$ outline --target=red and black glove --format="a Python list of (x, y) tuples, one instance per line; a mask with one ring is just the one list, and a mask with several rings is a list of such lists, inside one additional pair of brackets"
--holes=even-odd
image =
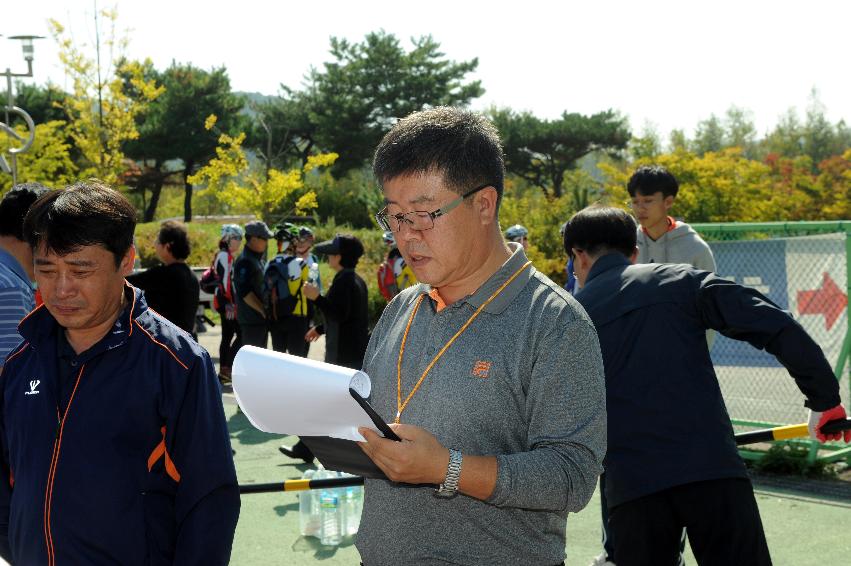
[(840, 404), (830, 409), (822, 412), (814, 411), (810, 411), (808, 423), (808, 427), (810, 438), (816, 439), (821, 442), (825, 442), (829, 440), (839, 441), (844, 439), (846, 443), (851, 442), (851, 430), (847, 430), (830, 434), (821, 433), (821, 427), (830, 421), (840, 419), (845, 420), (847, 416), (845, 408)]

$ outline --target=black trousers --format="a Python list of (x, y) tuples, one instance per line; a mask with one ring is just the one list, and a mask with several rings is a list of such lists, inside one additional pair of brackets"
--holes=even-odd
[(671, 488), (616, 506), (610, 510), (609, 522), (614, 548), (614, 562), (619, 566), (668, 566), (677, 564), (681, 532), (685, 526), (693, 553), (699, 566), (771, 566), (771, 561), (758, 509), (749, 480), (737, 478), (697, 482)]
[(268, 341), (268, 332), (267, 325), (265, 322), (261, 324), (240, 324), (243, 345), (251, 345), (266, 349)]
[(242, 345), (241, 330), (239, 325), (236, 320), (227, 320), (224, 309), (220, 309), (219, 312), (221, 320), (221, 340), (219, 350), (219, 359), (220, 367), (231, 367), (236, 353)]
[(302, 357), (306, 357), (309, 349), (309, 344), (304, 338), (308, 330), (310, 321), (307, 317), (293, 316), (289, 316), (279, 320), (271, 322), (269, 328), (271, 336), (273, 349), (278, 352), (283, 352)]
[[(601, 540), (604, 552), (608, 560), (613, 562), (614, 552), (614, 546), (609, 524), (609, 512), (605, 487), (605, 473), (600, 475), (599, 482), (601, 513)], [(685, 566), (685, 560), (684, 558), (687, 532), (684, 527), (681, 531), (680, 540), (678, 548), (678, 558), (676, 564), (678, 566)]]

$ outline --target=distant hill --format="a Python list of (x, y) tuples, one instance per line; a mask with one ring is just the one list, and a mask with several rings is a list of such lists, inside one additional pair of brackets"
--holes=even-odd
[(247, 103), (242, 112), (252, 117), (256, 114), (250, 107), (250, 103), (261, 104), (270, 101), (278, 97), (274, 95), (267, 95), (256, 92), (248, 92), (234, 91), (235, 95), (244, 97), (249, 104)]

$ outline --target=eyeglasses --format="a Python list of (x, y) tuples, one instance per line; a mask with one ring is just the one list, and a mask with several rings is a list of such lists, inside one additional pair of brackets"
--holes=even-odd
[(434, 226), (434, 219), (446, 214), (458, 206), (466, 199), (482, 189), (492, 186), (492, 183), (488, 183), (469, 191), (446, 205), (433, 211), (415, 211), (390, 215), (387, 211), (387, 207), (384, 208), (375, 215), (375, 219), (382, 230), (398, 233), (402, 231), (403, 226), (407, 226), (412, 230), (420, 231), (431, 230)]
[(627, 201), (627, 205), (634, 209), (645, 208), (662, 203), (664, 199), (652, 198), (642, 200), (638, 198), (634, 198)]

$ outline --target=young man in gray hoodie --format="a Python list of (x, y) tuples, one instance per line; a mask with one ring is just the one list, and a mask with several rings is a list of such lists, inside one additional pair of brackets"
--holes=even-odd
[(683, 263), (692, 265), (697, 269), (714, 272), (716, 267), (713, 255), (708, 245), (688, 224), (674, 219), (668, 213), (676, 198), (679, 187), (678, 182), (674, 176), (662, 166), (654, 165), (639, 167), (632, 176), (627, 185), (633, 211), (640, 225), (637, 234), (637, 241), (639, 252), (637, 263)]

